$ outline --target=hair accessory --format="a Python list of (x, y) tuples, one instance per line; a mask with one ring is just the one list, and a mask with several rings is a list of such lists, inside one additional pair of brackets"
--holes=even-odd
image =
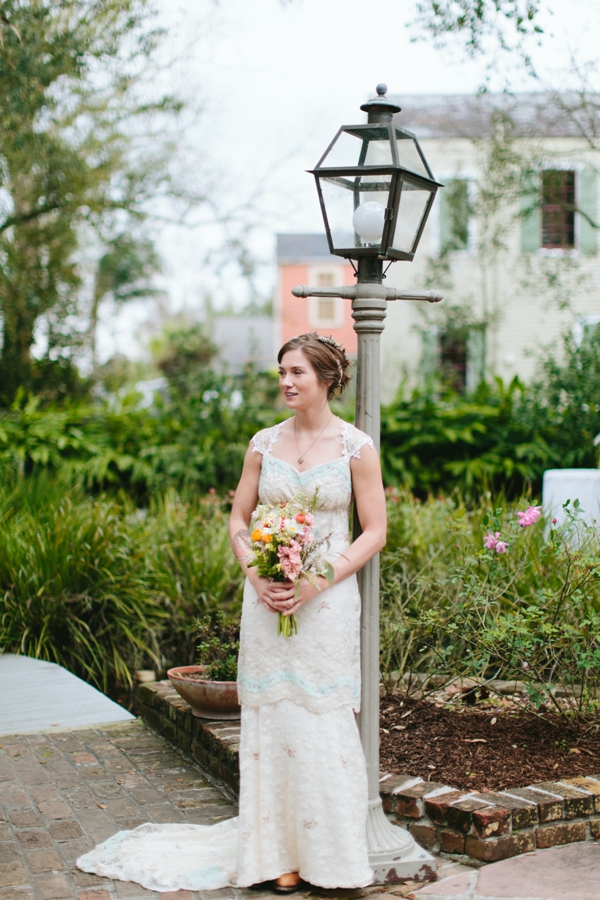
[(327, 337), (322, 335), (317, 335), (316, 338), (319, 342), (326, 344), (333, 347), (338, 350), (342, 351), (341, 345), (331, 336)]

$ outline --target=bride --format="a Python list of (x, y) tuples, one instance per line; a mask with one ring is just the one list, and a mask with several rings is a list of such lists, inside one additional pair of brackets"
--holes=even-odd
[[(370, 437), (332, 414), (328, 400), (341, 393), (349, 382), (349, 360), (337, 341), (312, 333), (293, 338), (278, 353), (280, 387), (293, 417), (252, 437), (231, 512), (230, 533), (233, 550), (246, 576), (242, 613), (238, 690), (242, 711), (241, 724), (239, 817), (208, 826), (146, 824), (130, 832), (120, 832), (78, 860), (78, 867), (102, 876), (135, 881), (155, 891), (218, 889), (233, 884), (241, 888), (271, 880), (276, 891), (287, 893), (298, 889), (302, 880), (326, 888), (363, 888), (372, 881), (366, 844), (367, 790), (365, 763), (355, 718), (360, 702), (360, 600), (355, 573), (384, 546), (386, 530), (385, 502), (378, 457)], [(330, 537), (327, 557), (333, 566), (333, 582), (319, 577), (315, 586), (302, 578), (298, 594), (290, 582), (273, 582), (259, 576), (249, 561), (248, 528), (257, 503), (274, 506), (302, 493), (311, 499), (318, 492), (313, 529), (318, 537)], [(278, 613), (297, 616), (298, 632), (289, 638), (277, 634)], [(349, 511), (354, 498), (363, 533), (351, 544), (349, 533)]]

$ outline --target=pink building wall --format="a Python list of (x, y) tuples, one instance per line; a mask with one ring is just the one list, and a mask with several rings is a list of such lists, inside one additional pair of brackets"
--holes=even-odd
[[(357, 337), (353, 327), (353, 320), (351, 316), (351, 300), (339, 300), (339, 325), (320, 325), (313, 315), (311, 322), (310, 300), (293, 297), (291, 292), (293, 287), (303, 284), (315, 286), (311, 281), (311, 276), (318, 272), (319, 262), (309, 263), (279, 263), (279, 281), (276, 311), (277, 324), (276, 333), (279, 346), (296, 335), (312, 331), (331, 336), (343, 346), (348, 354), (355, 356), (357, 351)], [(352, 267), (344, 260), (340, 259), (339, 263), (326, 258), (321, 267), (328, 270), (335, 268), (339, 274), (335, 283), (345, 285), (354, 285), (356, 281)]]

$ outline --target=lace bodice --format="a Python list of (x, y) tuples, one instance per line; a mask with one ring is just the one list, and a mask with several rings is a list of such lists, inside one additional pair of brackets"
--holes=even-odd
[[(291, 699), (316, 713), (346, 704), (359, 708), (360, 686), (359, 637), (360, 601), (355, 575), (320, 593), (297, 612), (298, 634), (291, 638), (277, 637), (277, 616), (260, 604), (250, 583), (245, 585), (238, 683), (240, 702), (251, 705), (260, 705), (282, 699)], [(374, 445), (368, 436), (348, 423), (341, 421), (340, 442), (340, 457), (302, 472), (272, 454), (283, 423), (260, 432), (252, 440), (253, 449), (263, 455), (258, 495), (262, 504), (275, 505), (302, 493), (310, 498), (318, 491), (314, 527), (317, 537), (329, 539), (328, 557), (333, 563), (347, 548), (350, 541), (348, 519), (352, 495), (350, 460), (360, 457), (361, 447)]]

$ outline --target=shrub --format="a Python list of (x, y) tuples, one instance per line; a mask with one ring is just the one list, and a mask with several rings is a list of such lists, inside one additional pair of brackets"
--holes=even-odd
[(163, 670), (170, 664), (193, 662), (194, 641), (190, 631), (195, 618), (223, 608), (234, 614), (239, 609), (242, 575), (229, 547), (227, 532), (227, 503), (211, 495), (204, 499), (183, 500), (171, 491), (153, 501), (149, 512), (137, 509), (128, 496), (90, 498), (61, 477), (41, 473), (0, 487), (0, 583), (2, 590), (0, 645), (6, 652), (17, 652), (58, 663), (106, 691), (113, 692), (120, 686), (132, 685), (134, 669), (152, 667)]
[(26, 489), (0, 489), (0, 581), (3, 593), (0, 645), (6, 650), (56, 662), (87, 679), (105, 691), (114, 683), (130, 684), (138, 661), (150, 658), (156, 665), (159, 660), (158, 636), (166, 618), (166, 611), (160, 597), (149, 588), (144, 577), (144, 535), (142, 527), (127, 524), (123, 513), (134, 512), (130, 501), (119, 502), (106, 498), (90, 499), (73, 492), (66, 496), (56, 490), (43, 497), (48, 479), (28, 482)]
[(206, 666), (206, 679), (218, 681), (235, 681), (237, 677), (237, 665), (240, 642), (240, 631), (239, 620), (229, 620), (222, 611), (216, 611), (196, 621), (198, 643), (197, 648), (197, 664)]
[[(422, 505), (391, 494), (391, 503), (392, 541), (382, 561), (382, 667), (385, 673), (415, 671), (452, 678), (467, 677), (527, 682), (528, 692), (525, 702), (541, 711), (550, 706), (582, 725), (594, 721), (600, 699), (600, 546), (596, 529), (579, 522), (573, 513), (567, 525), (545, 531), (541, 522), (530, 528), (520, 528), (516, 517), (516, 505), (502, 504), (492, 510), (489, 500), (470, 512), (458, 501), (432, 501)], [(493, 545), (497, 532), (509, 545), (504, 553), (504, 545)], [(420, 542), (425, 525), (429, 539)], [(485, 532), (492, 536), (484, 547)], [(558, 700), (557, 693), (568, 699)]]

